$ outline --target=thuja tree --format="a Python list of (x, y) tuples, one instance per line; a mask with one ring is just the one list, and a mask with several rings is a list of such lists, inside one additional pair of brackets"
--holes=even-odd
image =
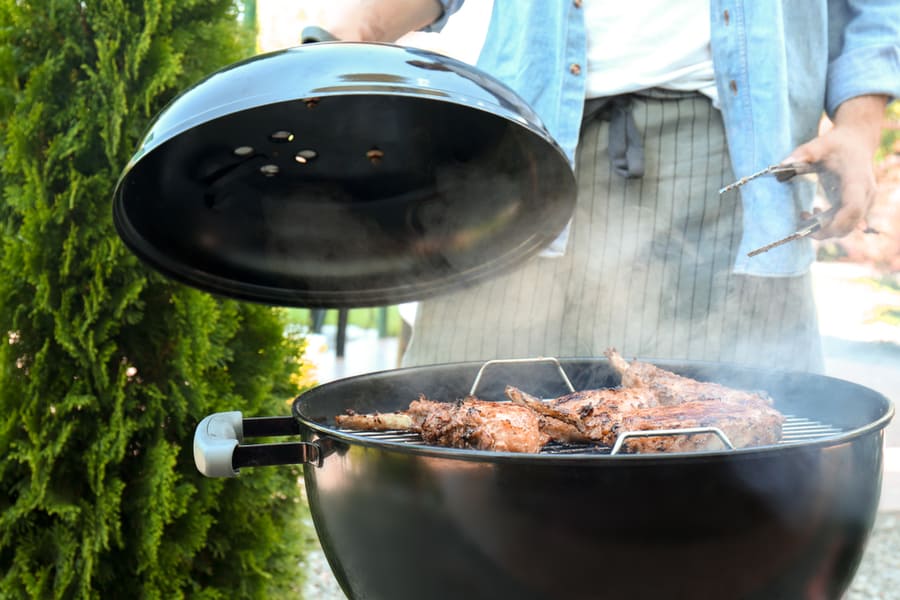
[(217, 298), (155, 276), (126, 251), (112, 227), (111, 200), (115, 182), (150, 119), (176, 93), (205, 74), (252, 51), (252, 37), (238, 23), (235, 2), (226, 0), (0, 0), (0, 311), (0, 598), (147, 597), (283, 597), (299, 588), (298, 567), (304, 530), (295, 468), (260, 469), (233, 480), (205, 480), (193, 467), (190, 444), (195, 423), (208, 413), (231, 408), (258, 415), (284, 413), (292, 374), (297, 374), (296, 343), (285, 339), (279, 311)]

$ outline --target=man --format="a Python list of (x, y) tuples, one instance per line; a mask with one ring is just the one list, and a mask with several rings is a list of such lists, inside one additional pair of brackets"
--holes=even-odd
[[(796, 241), (750, 258), (748, 252), (791, 233), (811, 209), (815, 185), (807, 181), (780, 182), (765, 176), (721, 197), (717, 191), (726, 183), (782, 161), (811, 163), (838, 181), (829, 198), (840, 207), (816, 237), (844, 236), (864, 220), (876, 193), (872, 165), (886, 102), (900, 91), (900, 3), (880, 1), (703, 0), (614, 3), (597, 0), (529, 2), (497, 0), (478, 66), (510, 86), (532, 106), (572, 161), (578, 180), (578, 201), (569, 232), (548, 252), (509, 274), (420, 305), (405, 364), (527, 356), (597, 356), (609, 345), (630, 356), (721, 361), (809, 371), (822, 370), (821, 349), (808, 269), (814, 257), (809, 240)], [(457, 0), (356, 0), (338, 5), (325, 26), (342, 40), (392, 41), (413, 28), (438, 28), (462, 2)], [(831, 117), (834, 127), (818, 136), (822, 111)]]

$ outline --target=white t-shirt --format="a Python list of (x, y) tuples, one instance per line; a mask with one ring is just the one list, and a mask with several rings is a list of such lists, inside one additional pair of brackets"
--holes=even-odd
[(582, 0), (588, 40), (588, 64), (587, 97), (591, 98), (626, 93), (654, 87), (685, 91), (699, 91), (713, 99), (717, 98), (710, 45), (710, 8), (708, 0)]

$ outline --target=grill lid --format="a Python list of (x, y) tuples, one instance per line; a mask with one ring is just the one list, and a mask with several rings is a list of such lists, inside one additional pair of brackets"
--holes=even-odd
[(574, 205), (574, 176), (567, 159), (532, 111), (514, 92), (469, 65), (434, 53), (384, 44), (337, 42), (308, 45), (264, 55), (225, 68), (188, 89), (159, 114), (120, 179), (114, 196), (114, 220), (119, 234), (134, 253), (167, 276), (214, 293), (273, 304), (329, 308), (381, 305), (420, 299), (485, 279), (512, 267), (546, 247), (566, 225)]

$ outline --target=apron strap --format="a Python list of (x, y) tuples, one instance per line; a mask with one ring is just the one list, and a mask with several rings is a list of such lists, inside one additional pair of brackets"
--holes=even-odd
[(588, 122), (595, 118), (609, 122), (608, 135), (608, 152), (612, 171), (627, 179), (641, 178), (644, 174), (644, 151), (643, 140), (633, 117), (631, 103), (631, 95), (625, 95), (588, 99), (585, 104), (582, 122), (582, 127)]

